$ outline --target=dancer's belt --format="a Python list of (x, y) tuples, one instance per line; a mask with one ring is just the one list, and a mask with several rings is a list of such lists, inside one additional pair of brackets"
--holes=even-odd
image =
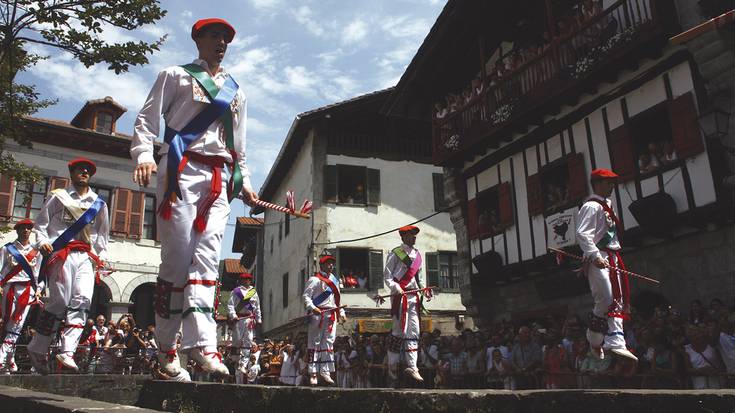
[(85, 252), (89, 257), (95, 266), (95, 280), (98, 285), (101, 283), (100, 274), (99, 270), (103, 267), (103, 262), (97, 255), (93, 253), (90, 245), (82, 241), (75, 240), (70, 242), (64, 247), (58, 250), (46, 265), (50, 265), (59, 260), (61, 265), (63, 265), (71, 251), (80, 252)]
[(627, 320), (630, 319), (629, 309), (630, 303), (630, 291), (628, 277), (626, 274), (620, 273), (617, 269), (627, 270), (623, 261), (619, 250), (613, 250), (608, 248), (604, 248), (600, 250), (606, 252), (609, 265), (609, 279), (611, 284), (613, 296), (613, 302), (608, 310), (607, 316), (611, 317), (620, 318)]

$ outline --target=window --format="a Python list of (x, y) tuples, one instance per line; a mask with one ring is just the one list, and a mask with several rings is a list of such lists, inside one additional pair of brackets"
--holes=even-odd
[(283, 230), (283, 222), (281, 221), (279, 221), (278, 228), (278, 234), (279, 244), (280, 244), (282, 240)]
[(303, 268), (300, 271), (299, 291), (298, 289), (297, 294), (298, 294), (304, 291), (305, 287), (305, 283), (308, 277), (307, 276), (306, 270), (307, 269)]
[[(48, 190), (49, 178), (44, 178), (39, 182), (31, 186), (25, 183), (17, 182), (14, 200), (13, 217), (21, 219), (28, 218), (35, 220), (43, 205)], [(28, 203), (26, 197), (30, 198)]]
[(325, 168), (325, 178), (324, 183), (325, 191), (324, 198), (326, 202), (336, 203), (346, 205), (380, 205), (380, 171), (376, 169), (371, 169), (359, 166), (341, 165), (327, 165)]
[(608, 133), (608, 143), (613, 169), (620, 177), (619, 181), (623, 182), (637, 178), (644, 178), (681, 165), (681, 160), (696, 156), (705, 150), (697, 120), (697, 110), (692, 93), (690, 92), (657, 105), (631, 118), (624, 124)]
[(143, 239), (156, 239), (156, 200), (155, 196), (150, 194), (146, 194), (145, 197), (144, 222), (143, 223)]
[(444, 193), (444, 178), (443, 174), (439, 173), (432, 173), (432, 180), (434, 192), (434, 211), (441, 211), (447, 208), (448, 204), (446, 201)]
[(468, 219), (468, 231), (471, 238), (473, 239), (495, 235), (501, 233), (514, 224), (514, 216), (511, 185), (508, 181), (490, 188), (486, 189), (477, 194), (475, 198), (469, 201), (467, 205)]
[(383, 285), (383, 264), (382, 251), (359, 248), (338, 248), (336, 254), (338, 265), (336, 271), (345, 290), (353, 289), (362, 290), (377, 290)]
[(110, 231), (113, 235), (135, 239), (140, 239), (143, 235), (145, 210), (146, 206), (146, 195), (145, 193), (124, 188), (116, 188), (109, 196), (110, 190), (103, 188), (92, 188), (106, 200), (111, 211), (111, 227)]
[(283, 274), (283, 276), (282, 282), (283, 282), (282, 286), (283, 290), (283, 306), (284, 308), (288, 307), (288, 302), (289, 300), (288, 291), (289, 275), (290, 274), (287, 273)]
[(288, 236), (290, 232), (290, 216), (287, 214), (283, 214), (285, 215), (284, 228), (284, 236)]
[(273, 254), (274, 248), (274, 238), (272, 235), (270, 242), (270, 253)]
[(458, 278), (457, 252), (439, 252), (435, 253), (426, 253), (426, 266), (427, 282), (428, 286), (435, 286), (444, 289), (454, 290), (460, 288), (460, 281)]
[(95, 130), (97, 132), (108, 134), (112, 134), (113, 116), (107, 112), (103, 112), (99, 111), (101, 112), (97, 112)]
[(486, 235), (494, 235), (501, 232), (502, 228), (500, 224), (500, 206), (499, 201), (498, 186), (482, 191), (477, 195), (478, 201), (479, 216), (478, 217), (478, 228), (481, 234)]
[(273, 290), (269, 291), (268, 300), (268, 304), (269, 314), (273, 314), (273, 310), (272, 306), (273, 300)]
[(527, 191), (528, 213), (532, 216), (540, 214), (550, 215), (580, 203), (588, 194), (588, 177), (583, 154), (576, 152), (542, 167), (539, 173), (529, 176), (526, 181)]
[(102, 197), (104, 201), (109, 205), (107, 206), (113, 205), (112, 200), (112, 189), (107, 188), (103, 187), (100, 187), (90, 184), (90, 189), (97, 194), (97, 195)]

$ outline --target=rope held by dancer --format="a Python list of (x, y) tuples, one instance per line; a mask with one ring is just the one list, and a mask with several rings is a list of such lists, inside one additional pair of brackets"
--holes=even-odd
[[(658, 284), (662, 283), (660, 281), (637, 273), (619, 268), (616, 268), (617, 271), (652, 283)], [(561, 255), (584, 262), (586, 261), (580, 256), (566, 252), (566, 251), (558, 249), (551, 247), (546, 248), (552, 252), (556, 253), (557, 255)], [(605, 267), (610, 268), (609, 264)]]

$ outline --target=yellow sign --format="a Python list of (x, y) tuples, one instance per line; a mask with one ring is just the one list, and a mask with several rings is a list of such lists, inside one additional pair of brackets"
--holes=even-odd
[[(387, 333), (391, 331), (392, 325), (392, 319), (357, 319), (358, 333)], [(420, 321), (420, 327), (421, 331), (433, 331), (433, 324), (431, 318), (422, 318)]]

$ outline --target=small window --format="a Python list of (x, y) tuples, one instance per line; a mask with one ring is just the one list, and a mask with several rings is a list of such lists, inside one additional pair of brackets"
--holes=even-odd
[(270, 242), (270, 253), (273, 254), (274, 248), (274, 238), (272, 235)]
[(303, 267), (300, 271), (299, 289), (296, 294), (300, 294), (305, 288), (305, 284), (308, 277), (307, 276), (306, 269)]
[(499, 187), (495, 186), (479, 193), (477, 197), (478, 199), (478, 210), (479, 214), (478, 219), (478, 226), (480, 234), (484, 236), (499, 234), (503, 229), (501, 225), (500, 216)]
[(269, 314), (273, 314), (273, 305), (272, 307), (273, 299), (273, 291), (271, 290), (268, 295), (268, 308)]
[(156, 199), (154, 195), (146, 194), (145, 197), (144, 222), (143, 225), (143, 239), (156, 239)]
[(665, 105), (659, 105), (635, 118), (631, 123), (631, 130), (638, 173), (643, 176), (655, 173), (677, 163), (677, 155), (673, 141), (669, 115)]
[(366, 168), (356, 166), (338, 165), (338, 177), (339, 187), (338, 202), (342, 204), (366, 204)]
[(369, 264), (369, 250), (360, 248), (338, 248), (338, 259), (339, 267), (337, 271), (339, 275), (341, 283), (345, 289), (370, 289)]
[(289, 296), (288, 293), (289, 274), (285, 273), (282, 278), (283, 298), (283, 306), (284, 308), (288, 307)]
[(545, 170), (541, 176), (541, 179), (543, 195), (544, 209), (548, 213), (558, 210), (570, 203), (569, 182), (569, 172), (566, 163), (560, 163)]
[(95, 130), (97, 132), (108, 134), (112, 134), (113, 117), (110, 113), (106, 112), (97, 112)]
[(97, 194), (97, 195), (102, 197), (105, 202), (108, 206), (108, 207), (111, 205), (115, 205), (113, 203), (112, 196), (113, 190), (109, 188), (96, 186), (94, 185), (90, 185), (90, 189)]
[(32, 187), (26, 183), (18, 182), (16, 187), (13, 212), (13, 218), (21, 218), (19, 219), (29, 218), (35, 220), (43, 205), (47, 193), (49, 180), (48, 178), (44, 178), (39, 182), (35, 183)]
[(289, 235), (290, 231), (290, 216), (287, 214), (283, 214), (285, 215), (284, 226), (284, 237), (286, 237)]
[(439, 277), (439, 287), (447, 289), (455, 289), (459, 288), (459, 282), (457, 278), (458, 273), (457, 254), (455, 253), (438, 253)]
[(324, 198), (326, 202), (336, 203), (344, 205), (379, 205), (381, 201), (380, 196), (381, 187), (380, 176), (380, 170), (376, 169), (370, 169), (362, 166), (340, 165), (327, 165), (325, 168), (324, 187)]
[(281, 243), (283, 236), (283, 222), (281, 221), (279, 221), (278, 230), (278, 234), (279, 244)]

